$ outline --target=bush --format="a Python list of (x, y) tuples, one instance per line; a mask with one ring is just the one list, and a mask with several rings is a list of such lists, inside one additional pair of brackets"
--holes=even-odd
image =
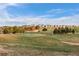
[(47, 29), (45, 28), (43, 28), (42, 31), (47, 31)]

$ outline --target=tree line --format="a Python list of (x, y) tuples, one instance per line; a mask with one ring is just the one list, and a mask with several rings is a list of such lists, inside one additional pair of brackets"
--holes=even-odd
[[(39, 25), (35, 26), (11, 26), (13, 27), (7, 26), (3, 26), (2, 29), (2, 33), (5, 34), (14, 33), (12, 34), (19, 33), (24, 33), (28, 31), (39, 30), (40, 30), (41, 29)], [(60, 34), (69, 33), (73, 33), (74, 34), (75, 33), (75, 29), (71, 28), (67, 27), (69, 26), (62, 27), (64, 26), (60, 27), (54, 27), (54, 31), (52, 28), (53, 33), (56, 34)], [(48, 31), (48, 28), (44, 27), (43, 26), (42, 31)], [(1, 29), (0, 31), (1, 33)], [(40, 32), (41, 31), (39, 31), (39, 32)]]
[(62, 34), (73, 33), (74, 34), (75, 33), (75, 29), (70, 28), (66, 27), (57, 27), (59, 28), (55, 28), (53, 32), (55, 34)]
[(12, 34), (19, 33), (25, 33), (27, 31), (31, 31), (36, 29), (40, 29), (39, 28), (38, 24), (37, 26), (27, 26), (29, 27), (25, 26), (15, 26), (9, 27), (11, 26), (6, 26), (2, 27), (2, 30), (1, 29), (0, 32), (2, 31), (2, 33), (5, 34), (14, 33)]
[(5, 34), (14, 33), (12, 34), (19, 33), (24, 33), (24, 28), (15, 26), (11, 27), (9, 27), (5, 26), (4, 28), (3, 26), (3, 33)]

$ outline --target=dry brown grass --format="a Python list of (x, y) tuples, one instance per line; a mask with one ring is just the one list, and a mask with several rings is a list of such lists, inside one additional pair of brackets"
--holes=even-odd
[(12, 41), (17, 40), (18, 36), (14, 34), (0, 34), (0, 41)]

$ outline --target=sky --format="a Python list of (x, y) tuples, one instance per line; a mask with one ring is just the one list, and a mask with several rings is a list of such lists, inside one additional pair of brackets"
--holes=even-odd
[(0, 3), (0, 26), (10, 25), (8, 26), (13, 25), (13, 26), (16, 25), (23, 25), (38, 24), (42, 24), (49, 25), (47, 24), (52, 25), (79, 25), (79, 3)]

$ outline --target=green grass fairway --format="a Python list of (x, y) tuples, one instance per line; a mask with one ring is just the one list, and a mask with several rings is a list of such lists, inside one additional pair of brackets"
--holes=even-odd
[[(0, 53), (0, 55), (6, 55), (21, 56), (30, 56), (28, 55), (33, 56), (38, 56), (36, 55), (40, 56), (38, 55), (45, 56), (52, 56), (56, 55), (54, 56), (65, 55), (79, 55), (79, 45), (78, 45), (74, 45), (77, 43), (78, 44), (79, 42), (79, 34), (55, 34), (55, 35), (51, 32), (36, 32), (38, 33), (30, 32), (26, 32), (28, 33), (20, 34), (0, 34), (0, 51), (4, 51), (4, 53)], [(73, 44), (68, 44), (63, 42), (68, 42)]]

